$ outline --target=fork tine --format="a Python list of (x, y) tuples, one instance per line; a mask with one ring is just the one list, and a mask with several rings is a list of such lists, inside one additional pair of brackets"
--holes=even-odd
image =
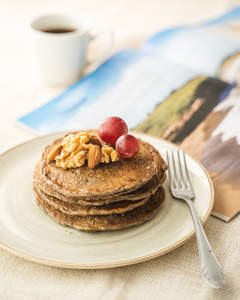
[(175, 168), (174, 154), (173, 149), (172, 151), (172, 160), (174, 175), (174, 180), (176, 188), (179, 188), (179, 185), (177, 179), (176, 166)]
[(173, 190), (174, 186), (173, 188), (173, 182), (172, 181), (170, 167), (169, 159), (168, 150), (167, 153), (167, 157), (168, 171), (169, 182), (171, 190)]
[(191, 187), (191, 181), (190, 183), (189, 175), (187, 167), (186, 159), (185, 155), (185, 151), (183, 149), (183, 154), (184, 162), (186, 177), (187, 187)]
[(181, 187), (183, 188), (185, 186), (183, 178), (183, 174), (181, 164), (180, 153), (179, 148), (177, 152), (178, 156), (178, 162), (179, 166), (180, 176)]

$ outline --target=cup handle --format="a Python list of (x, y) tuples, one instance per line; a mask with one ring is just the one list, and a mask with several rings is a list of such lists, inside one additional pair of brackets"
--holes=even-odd
[(103, 51), (98, 57), (93, 60), (89, 61), (86, 62), (86, 66), (88, 66), (92, 64), (97, 64), (103, 61), (104, 59), (107, 55), (111, 49), (113, 45), (114, 36), (112, 31), (107, 29), (105, 30), (101, 30), (97, 33), (94, 35), (90, 35), (90, 41), (92, 41), (99, 37), (101, 35), (108, 35), (109, 37), (109, 41), (106, 47)]

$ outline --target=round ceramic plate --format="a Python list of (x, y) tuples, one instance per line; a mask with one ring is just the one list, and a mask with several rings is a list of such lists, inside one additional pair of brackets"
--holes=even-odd
[[(33, 140), (18, 146), (3, 154), (0, 158), (0, 243), (1, 247), (21, 257), (37, 262), (55, 266), (73, 268), (103, 268), (127, 265), (144, 261), (164, 254), (178, 247), (194, 235), (194, 227), (188, 207), (183, 201), (173, 199), (170, 194), (168, 181), (165, 182), (166, 200), (156, 215), (153, 219), (141, 225), (122, 230), (95, 233), (91, 234), (60, 225), (37, 206), (34, 200), (32, 189), (32, 174), (35, 165), (40, 158), (45, 146), (64, 134), (55, 134)], [(210, 177), (198, 161), (188, 155), (186, 157), (191, 179), (196, 196), (194, 202), (202, 223), (206, 221), (211, 212), (213, 204), (213, 187)], [(167, 149), (178, 149), (175, 145), (158, 138), (135, 132), (134, 135), (151, 144), (160, 152), (165, 160)]]

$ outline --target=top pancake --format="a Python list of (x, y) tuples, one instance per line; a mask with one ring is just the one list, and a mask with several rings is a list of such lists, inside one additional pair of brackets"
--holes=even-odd
[(67, 197), (59, 193), (49, 185), (45, 181), (42, 175), (40, 168), (40, 162), (36, 164), (33, 174), (33, 178), (35, 183), (40, 190), (49, 196), (52, 196), (61, 200), (65, 202), (79, 204), (88, 206), (91, 205), (97, 206), (108, 205), (108, 204), (125, 200), (136, 201), (147, 197), (155, 193), (155, 192), (164, 182), (166, 178), (166, 173), (160, 168), (165, 166), (164, 162), (160, 155), (158, 155), (158, 172), (154, 175), (152, 179), (138, 189), (130, 192), (126, 194), (122, 194), (120, 195), (116, 194), (111, 196), (105, 196), (102, 198), (96, 198), (92, 197), (92, 198), (71, 197)]
[(46, 182), (61, 194), (72, 197), (77, 196), (89, 198), (90, 197), (100, 197), (133, 191), (145, 184), (157, 173), (157, 165), (158, 161), (156, 151), (152, 146), (145, 142), (140, 141), (140, 150), (136, 156), (130, 159), (124, 159), (117, 162), (106, 164), (101, 163), (96, 169), (89, 169), (86, 163), (84, 166), (77, 168), (63, 169), (56, 166), (55, 161), (48, 163), (47, 158), (52, 148), (61, 142), (62, 138), (55, 141), (50, 145), (46, 147), (41, 160), (41, 168), (42, 174)]

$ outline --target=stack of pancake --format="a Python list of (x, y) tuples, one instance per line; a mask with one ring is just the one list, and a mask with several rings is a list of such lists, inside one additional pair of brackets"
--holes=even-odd
[(99, 164), (97, 168), (91, 169), (86, 165), (76, 168), (64, 169), (57, 167), (55, 161), (48, 162), (48, 156), (51, 151), (57, 144), (61, 143), (63, 138), (54, 141), (51, 145), (46, 146), (40, 162), (35, 166), (33, 187), (36, 203), (60, 224), (89, 232), (121, 229), (140, 224), (151, 219), (156, 213), (165, 199), (165, 192), (162, 186), (166, 178), (167, 165), (154, 147), (143, 141), (139, 141), (140, 145), (140, 150), (136, 156), (130, 159), (121, 159), (117, 162), (103, 163)]

